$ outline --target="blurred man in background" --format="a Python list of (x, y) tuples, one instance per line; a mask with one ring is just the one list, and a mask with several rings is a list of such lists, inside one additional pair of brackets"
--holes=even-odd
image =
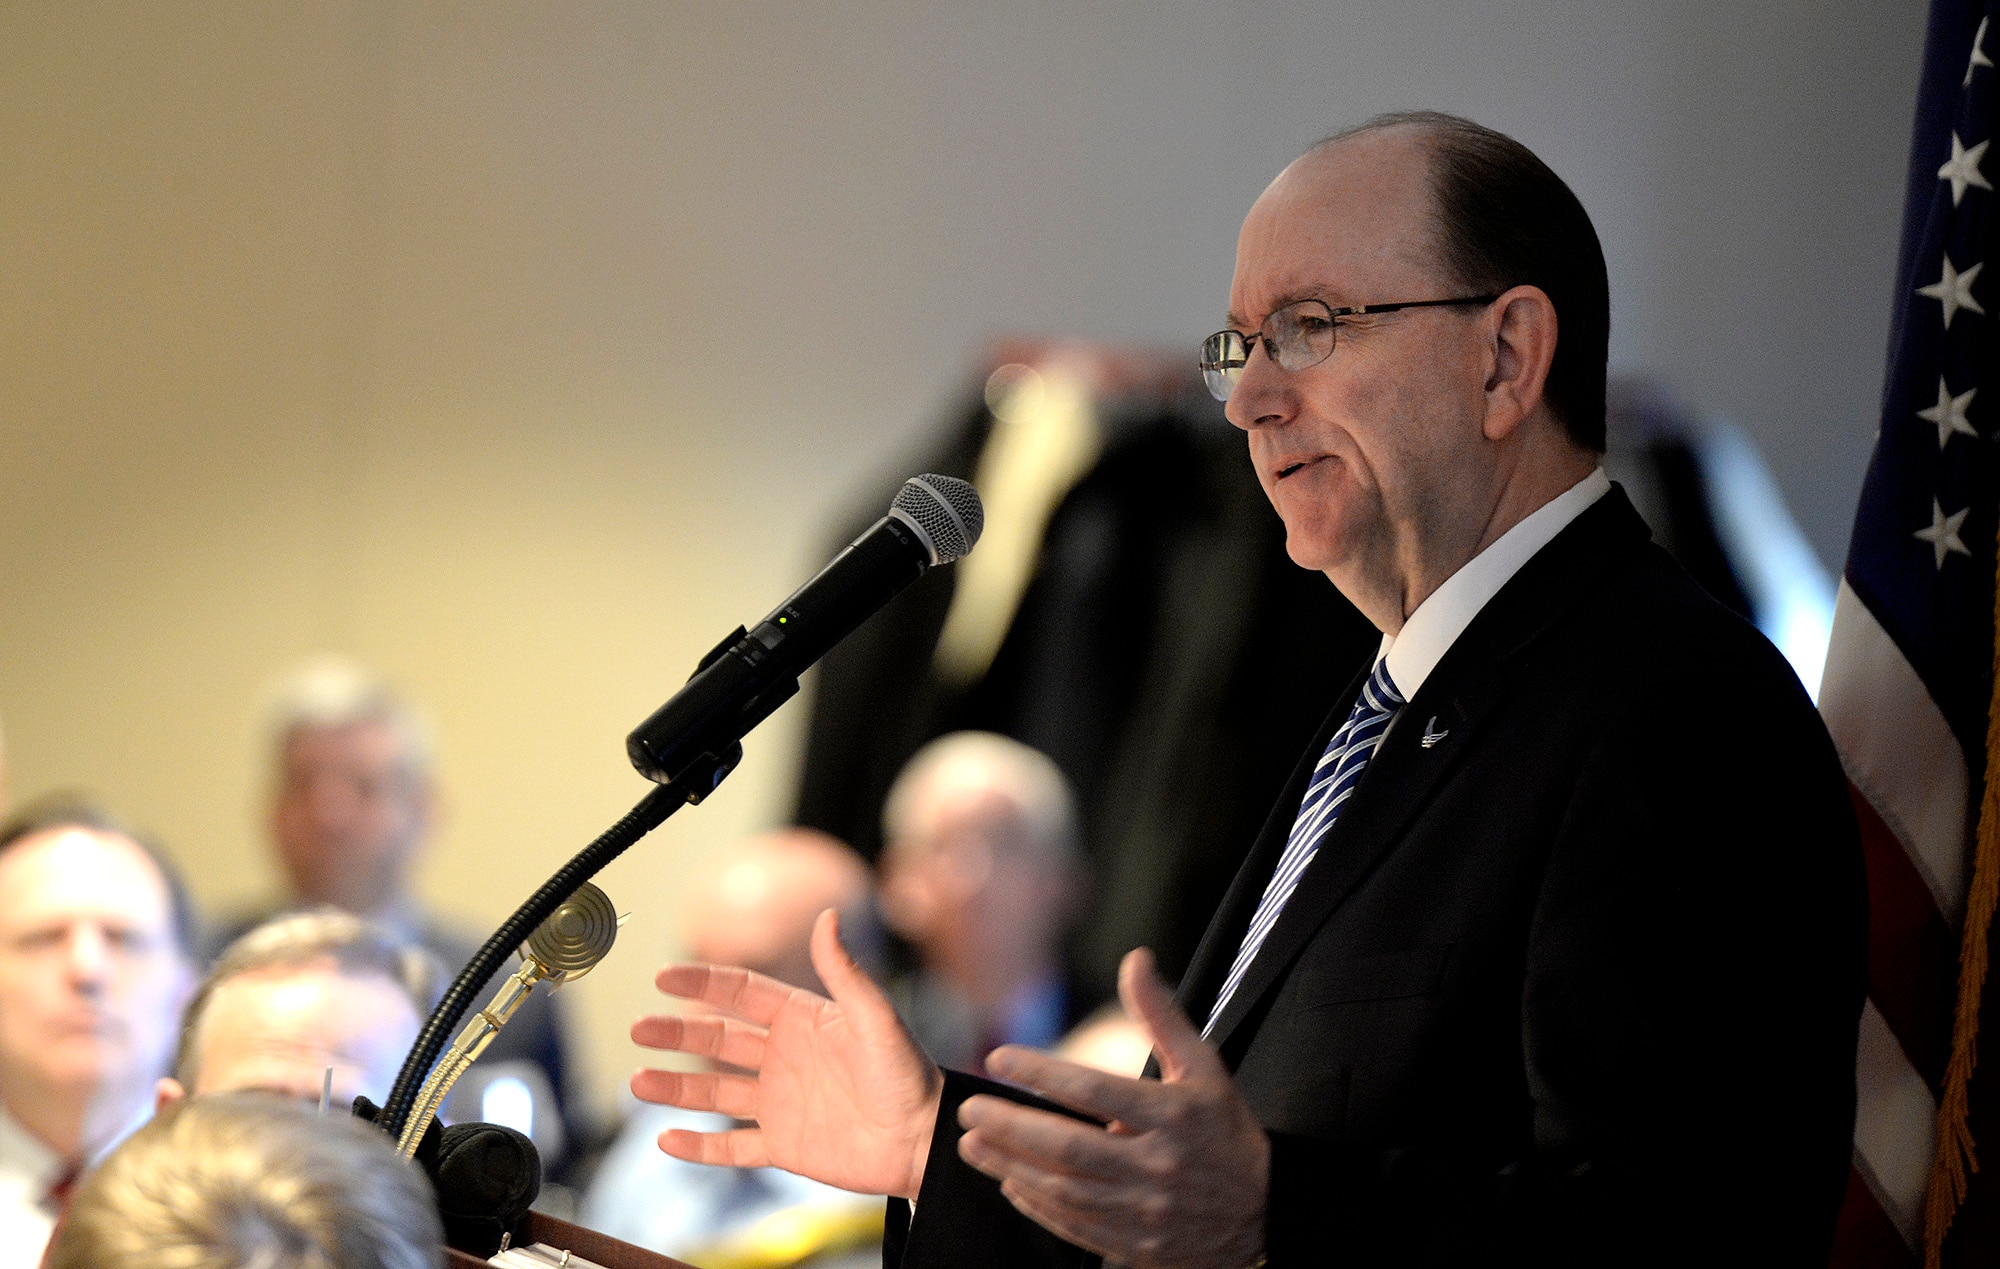
[[(729, 1125), (723, 1117), (653, 1106), (638, 1107), (601, 1165), (583, 1203), (580, 1218), (585, 1225), (668, 1255), (718, 1264), (780, 1238), (793, 1250), (790, 1260), (826, 1265), (826, 1255), (849, 1251), (879, 1264), (880, 1204), (774, 1169), (710, 1169), (662, 1154), (656, 1139), (670, 1128), (709, 1130)], [(839, 909), (865, 948), (872, 886), (867, 866), (856, 853), (832, 837), (807, 829), (786, 829), (750, 839), (732, 848), (726, 866), (689, 891), (684, 926), (689, 953), (719, 964), (742, 966), (795, 985), (823, 991), (809, 959), (808, 942), (814, 920), (825, 908)], [(780, 1263), (764, 1254), (755, 1263)]]
[[(235, 922), (227, 935), (234, 937), (281, 911), (331, 906), (374, 921), (395, 938), (427, 947), (453, 975), (469, 960), (481, 941), (427, 912), (412, 890), (412, 874), (436, 822), (437, 800), (429, 730), (416, 708), (368, 671), (343, 660), (325, 659), (306, 665), (284, 680), (271, 706), (268, 726), (273, 769), (269, 832), (290, 891), (286, 899)], [(454, 1095), (477, 1097), (482, 1088), (503, 1079), (517, 1080), (530, 1094), (523, 1117), (510, 1114), (507, 1123), (533, 1137), (551, 1169), (559, 1172), (570, 1144), (579, 1138), (567, 1086), (568, 1047), (556, 1008), (544, 987), (521, 1007)]]
[(885, 850), (881, 865), (881, 906), (887, 925), (917, 949), (921, 970), (893, 984), (890, 994), (921, 1045), (942, 1065), (973, 1070), (1001, 1043), (1050, 1048), (1077, 1019), (1062, 969), (1062, 943), (1084, 897), (1085, 880), (1078, 858), (1076, 813), (1068, 785), (1051, 760), (1032, 748), (995, 733), (961, 732), (941, 738), (917, 752), (893, 785), (884, 809)]
[(344, 1113), (358, 1094), (382, 1103), (442, 984), (431, 955), (348, 913), (326, 909), (277, 918), (239, 938), (220, 956), (184, 1011), (173, 1074), (158, 1081), (158, 1103), (162, 1109), (186, 1097), (255, 1089), (317, 1102), (331, 1070), (330, 1107)]
[(0, 1230), (7, 1231), (6, 1253), (34, 1263), (81, 1170), (141, 1124), (152, 1111), (152, 1086), (166, 1069), (182, 1004), (192, 983), (193, 914), (183, 887), (163, 855), (95, 808), (73, 802), (32, 807), (0, 829)]
[(341, 1269), (432, 1269), (443, 1264), (442, 1235), (429, 1184), (418, 1166), (398, 1156), (383, 1133), (347, 1115), (318, 1116), (305, 1106), (265, 1094), (239, 1093), (203, 1098), (170, 1107), (117, 1151), (84, 1184), (48, 1254), (49, 1269), (275, 1269), (280, 1266), (337, 1266)]

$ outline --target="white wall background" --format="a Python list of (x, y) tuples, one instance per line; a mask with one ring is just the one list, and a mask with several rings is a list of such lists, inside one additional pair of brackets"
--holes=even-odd
[[(432, 901), (487, 926), (642, 793), (621, 740), (728, 627), (763, 612), (810, 568), (846, 499), (891, 472), (1003, 333), (1069, 333), (1189, 347), (1219, 321), (1239, 217), (1275, 171), (1317, 136), (1384, 109), (1430, 106), (1464, 112), (1520, 136), (1568, 178), (1597, 219), (1611, 263), (1616, 366), (1646, 372), (1755, 435), (1814, 544), (1837, 566), (1874, 425), (1924, 7), (1912, 0), (1771, 4), (1509, 0), (1493, 3), (567, 3), (347, 0), (258, 4), (20, 0), (0, 7), (0, 690), (17, 795), (85, 784), (167, 837), (208, 903), (226, 906), (273, 884), (260, 852), (255, 709), (265, 680), (300, 656), (336, 648), (374, 660), (430, 704), (440, 728), (450, 817), (421, 879)], [(614, 867), (605, 885), (635, 916), (611, 962), (575, 989), (603, 1102), (639, 1056), (622, 1038), (673, 938), (675, 881), (738, 835), (784, 813), (799, 718), (794, 705), (758, 736), (731, 784)]]

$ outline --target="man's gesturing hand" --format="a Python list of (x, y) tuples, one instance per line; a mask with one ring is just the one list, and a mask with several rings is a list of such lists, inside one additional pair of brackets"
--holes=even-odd
[(1012, 1046), (996, 1050), (987, 1062), (991, 1074), (1110, 1123), (1102, 1129), (987, 1095), (968, 1099), (960, 1109), (960, 1154), (969, 1164), (1002, 1181), (1002, 1192), (1019, 1210), (1059, 1236), (1120, 1262), (1144, 1267), (1196, 1265), (1228, 1269), (1255, 1264), (1262, 1252), (1270, 1159), (1268, 1139), (1217, 1057), (1171, 999), (1155, 974), (1150, 954), (1142, 949), (1128, 954), (1120, 970), (1120, 994), (1129, 1013), (1148, 1027), (1162, 1071), (1162, 1081), (1122, 1079)]
[(848, 1190), (914, 1198), (921, 1183), (942, 1087), (942, 1075), (910, 1038), (886, 998), (839, 943), (837, 914), (821, 912), (811, 938), (813, 966), (833, 996), (831, 1000), (743, 969), (691, 964), (669, 965), (655, 978), (660, 991), (706, 1005), (716, 1013), (645, 1017), (632, 1026), (632, 1039), (642, 1046), (688, 1053), (735, 1067), (742, 1073), (678, 1073), (646, 1068), (634, 1075), (631, 1090), (643, 1100), (754, 1121), (754, 1126), (711, 1134), (671, 1129), (659, 1138), (664, 1152), (692, 1162), (747, 1167), (769, 1164)]

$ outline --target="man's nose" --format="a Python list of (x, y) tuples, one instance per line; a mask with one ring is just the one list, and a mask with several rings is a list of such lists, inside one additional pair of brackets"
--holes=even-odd
[(1252, 346), (1236, 383), (1224, 405), (1225, 415), (1232, 424), (1246, 431), (1282, 424), (1290, 415), (1293, 391), (1289, 376), (1277, 366), (1270, 356), (1264, 340), (1259, 338)]
[(93, 987), (102, 983), (107, 972), (109, 956), (108, 942), (103, 931), (93, 924), (81, 923), (72, 929), (68, 945), (67, 969), (72, 982), (80, 986)]
[(338, 824), (349, 818), (358, 798), (352, 781), (329, 777), (313, 779), (306, 787), (306, 805), (312, 818), (320, 824)]

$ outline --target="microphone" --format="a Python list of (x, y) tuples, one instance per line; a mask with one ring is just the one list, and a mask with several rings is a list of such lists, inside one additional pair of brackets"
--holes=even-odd
[(971, 550), (983, 529), (983, 507), (970, 483), (928, 473), (908, 480), (886, 514), (752, 629), (737, 628), (702, 659), (688, 683), (627, 736), (627, 752), (635, 768), (650, 780), (667, 785), (695, 773), (707, 787), (689, 792), (690, 802), (712, 789), (740, 758), (740, 738), (798, 691), (798, 676), (931, 566), (959, 560)]
[(964, 557), (983, 529), (983, 511), (977, 493), (964, 480), (924, 474), (904, 483), (887, 514), (753, 629), (739, 627), (703, 658), (689, 682), (627, 737), (627, 752), (638, 771), (659, 785), (619, 821), (562, 866), (484, 942), (442, 996), (405, 1060), (377, 1121), (400, 1141), (413, 1117), (420, 1091), (452, 1030), (502, 963), (588, 879), (684, 805), (701, 802), (741, 760), (741, 737), (798, 691), (798, 676), (929, 567)]

